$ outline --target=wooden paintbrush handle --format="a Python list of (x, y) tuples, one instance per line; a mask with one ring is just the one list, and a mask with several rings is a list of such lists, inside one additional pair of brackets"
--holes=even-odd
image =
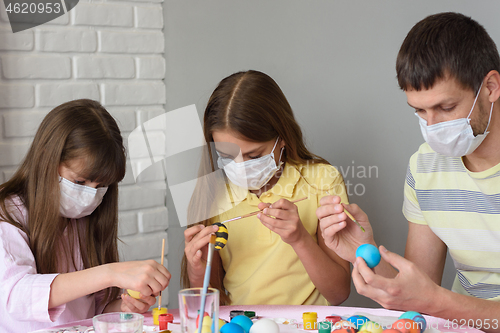
[[(241, 216), (241, 218), (245, 218), (248, 217), (253, 216), (261, 212), (263, 212), (259, 210), (259, 211), (252, 212)], [(301, 198), (296, 200), (291, 201), (291, 203), (295, 203), (308, 199), (308, 197), (303, 197), (305, 198)]]

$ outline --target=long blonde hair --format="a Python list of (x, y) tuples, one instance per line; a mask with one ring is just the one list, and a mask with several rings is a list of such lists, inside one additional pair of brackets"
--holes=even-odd
[[(204, 115), (203, 129), (208, 148), (202, 158), (197, 186), (188, 210), (188, 222), (193, 223), (201, 220), (192, 215), (207, 216), (205, 212), (200, 213), (200, 209), (209, 210), (212, 203), (216, 202), (217, 190), (217, 184), (209, 184), (204, 176), (216, 170), (213, 153), (210, 143), (214, 141), (212, 135), (215, 130), (230, 130), (240, 134), (249, 141), (258, 142), (265, 142), (274, 140), (278, 137), (285, 142), (285, 149), (281, 160), (292, 164), (313, 163), (321, 163), (330, 164), (324, 159), (311, 153), (306, 147), (300, 127), (295, 119), (292, 109), (278, 84), (270, 76), (258, 71), (251, 70), (232, 74), (221, 81), (210, 97)], [(223, 285), (224, 272), (221, 270), (212, 274), (211, 285), (220, 290), (220, 301), (222, 305), (230, 304), (230, 299)], [(184, 287), (189, 287), (189, 278), (187, 274), (187, 260), (185, 254), (182, 261), (181, 280)], [(212, 219), (204, 219), (200, 223), (208, 226), (212, 223)]]
[[(118, 214), (118, 182), (125, 176), (126, 156), (119, 128), (110, 114), (96, 101), (82, 99), (65, 103), (53, 109), (43, 120), (35, 136), (32, 144), (23, 162), (11, 179), (0, 186), (0, 223), (7, 222), (26, 232), (36, 263), (38, 274), (58, 273), (57, 269), (72, 261), (77, 268), (73, 254), (76, 243), (80, 246), (84, 269), (104, 264), (118, 261), (117, 240)], [(87, 179), (108, 185), (108, 189), (102, 202), (88, 218), (88, 223), (80, 224), (73, 230), (72, 224), (65, 218), (60, 215), (60, 193), (58, 169), (61, 163), (83, 157), (86, 165), (82, 175)], [(17, 195), (28, 211), (27, 225), (20, 224), (10, 213), (5, 203)], [(107, 302), (116, 298), (121, 290), (117, 288), (109, 288), (102, 302)], [(69, 238), (67, 243), (61, 241), (66, 227)], [(57, 256), (54, 249), (63, 249), (63, 257)]]

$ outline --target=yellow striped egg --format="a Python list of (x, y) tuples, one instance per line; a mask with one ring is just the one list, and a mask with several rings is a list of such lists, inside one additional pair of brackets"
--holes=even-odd
[(215, 248), (216, 250), (220, 250), (226, 245), (228, 238), (228, 232), (227, 228), (224, 224), (220, 223), (214, 223), (215, 226), (216, 224), (219, 228), (217, 232), (215, 232), (216, 237), (215, 244)]

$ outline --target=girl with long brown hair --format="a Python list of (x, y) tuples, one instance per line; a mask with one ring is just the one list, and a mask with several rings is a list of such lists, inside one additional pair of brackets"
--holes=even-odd
[[(203, 281), (208, 241), (218, 227), (211, 224), (260, 210), (258, 215), (225, 223), (229, 236), (226, 246), (215, 253), (212, 265), (211, 286), (220, 290), (221, 304), (340, 304), (348, 297), (350, 290), (350, 265), (326, 246), (319, 228), (316, 210), (322, 197), (334, 193), (348, 203), (343, 179), (339, 172), (325, 160), (309, 152), (304, 143), (301, 130), (283, 93), (275, 81), (266, 74), (256, 71), (234, 73), (221, 81), (211, 96), (204, 114), (204, 132), (208, 153), (202, 164), (202, 175), (222, 169), (226, 184), (211, 184), (206, 182), (207, 177), (200, 177), (197, 187), (190, 204), (188, 219), (190, 223), (198, 223), (185, 231), (185, 254), (183, 259), (182, 278), (184, 287), (202, 287)], [(308, 198), (296, 203), (291, 203), (304, 198)]]
[[(168, 285), (170, 274), (163, 266), (153, 261), (119, 262), (117, 246), (118, 212), (118, 183), (125, 175), (126, 157), (119, 128), (109, 113), (97, 102), (90, 100), (75, 100), (56, 107), (45, 117), (22, 164), (10, 180), (0, 186), (0, 282), (2, 289), (0, 296), (0, 332), (26, 332), (91, 317), (101, 312), (120, 311), (145, 312), (155, 303), (155, 296)], [(139, 300), (120, 294), (120, 287), (140, 291), (143, 296)]]

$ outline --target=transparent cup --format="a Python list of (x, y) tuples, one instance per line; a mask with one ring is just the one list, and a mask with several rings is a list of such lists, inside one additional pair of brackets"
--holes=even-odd
[(117, 312), (107, 313), (99, 315), (93, 317), (93, 321), (94, 331), (97, 333), (143, 333), (143, 324), (144, 316), (140, 314), (135, 313)]
[[(181, 333), (194, 333), (197, 331), (198, 319), (202, 297), (202, 288), (191, 288), (187, 289), (179, 290), (179, 311), (181, 327)], [(212, 332), (219, 332), (219, 292), (217, 289), (209, 288), (205, 296), (205, 307), (204, 312), (206, 312), (210, 318), (210, 320), (204, 319), (202, 326), (209, 325)]]

